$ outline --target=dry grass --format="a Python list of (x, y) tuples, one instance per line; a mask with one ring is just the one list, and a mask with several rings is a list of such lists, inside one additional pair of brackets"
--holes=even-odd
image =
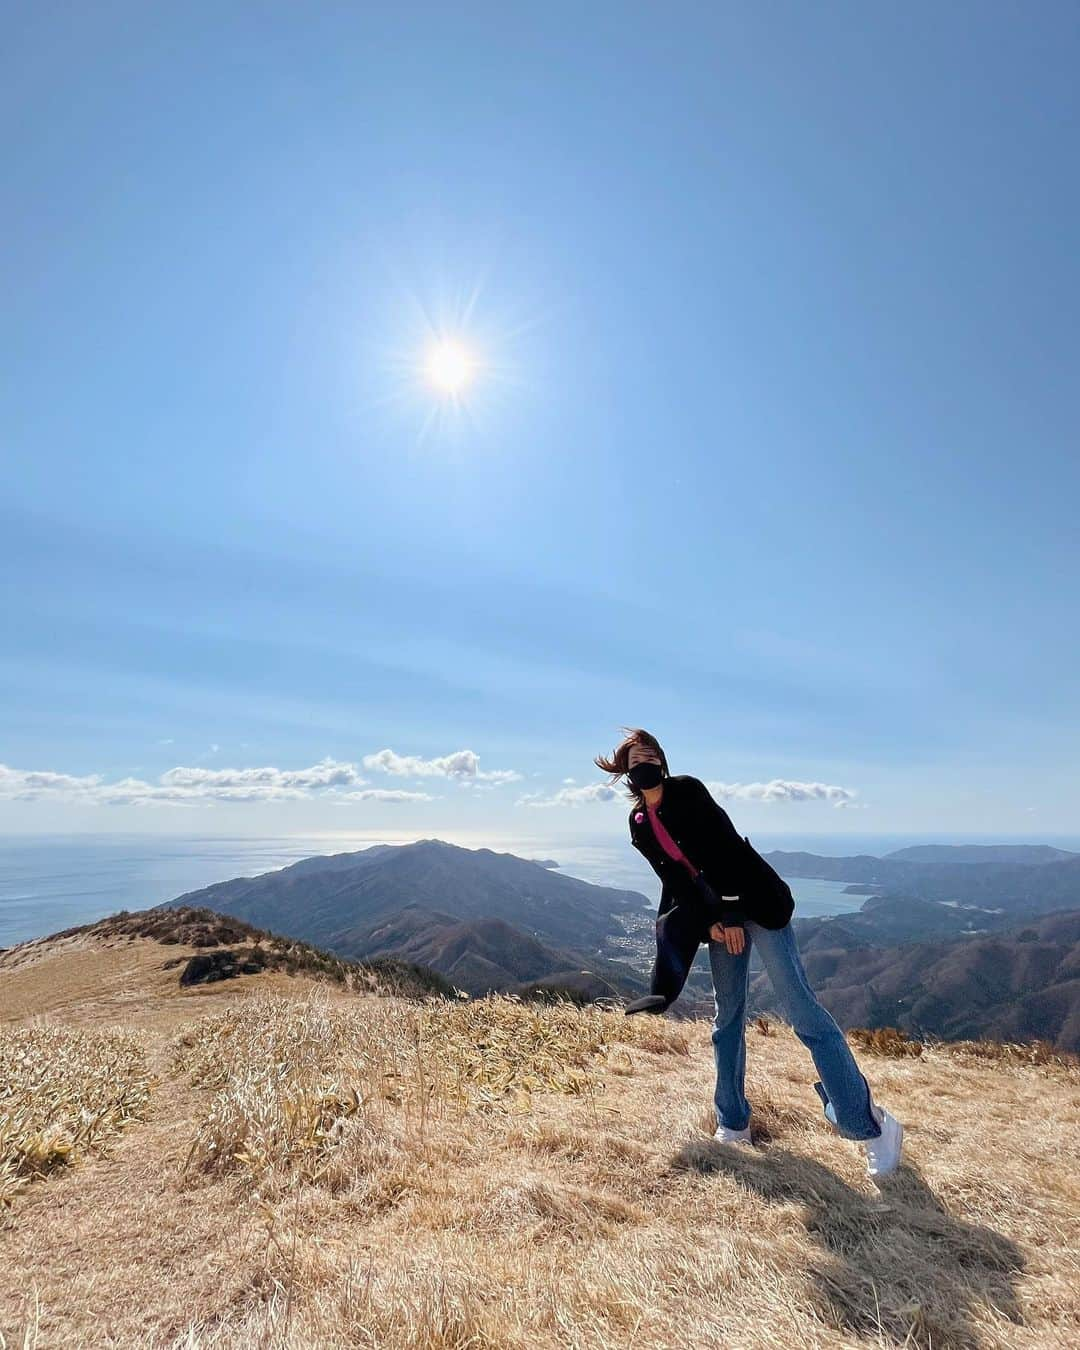
[(150, 1076), (144, 1049), (132, 1036), (121, 1032), (88, 1033), (59, 1026), (0, 1028), (0, 1205), (10, 1202), (29, 1180), (45, 1176), (53, 1168), (74, 1163), (86, 1150), (102, 1148), (106, 1140), (143, 1112), (149, 1096)]
[(66, 1018), (69, 1011), (98, 1013), (105, 1006), (111, 1022), (122, 1020), (135, 994), (148, 995), (158, 1002), (177, 986), (177, 971), (163, 972), (164, 959), (178, 952), (148, 940), (114, 941), (104, 946), (78, 937), (57, 942), (52, 946), (31, 944), (0, 954), (0, 1022), (20, 1020), (30, 1011), (37, 1015), (53, 1013)]
[(221, 1172), (240, 1166), (256, 1178), (271, 1169), (300, 1162), (312, 1180), (325, 1174), (328, 1157), (345, 1138), (344, 1123), (356, 1117), (385, 1126), (387, 1108), (398, 1108), (405, 1126), (424, 1131), (430, 1117), (459, 1116), (470, 1110), (527, 1110), (533, 1092), (594, 1096), (603, 1090), (603, 1077), (590, 1069), (596, 1057), (617, 1058), (620, 1043), (681, 1055), (688, 1054), (687, 1033), (673, 1023), (631, 1019), (563, 1003), (546, 1006), (507, 995), (453, 1002), (434, 999), (404, 1008), (388, 999), (333, 1003), (323, 990), (293, 1001), (259, 991), (183, 1030), (174, 1043), (173, 1067), (197, 1085), (215, 1089), (215, 1095), (193, 1141), (185, 1168)]
[[(1038, 1066), (1047, 1070), (1060, 1070), (1070, 1078), (1080, 1069), (1080, 1056), (1069, 1051), (1058, 1050), (1051, 1041), (1039, 1039), (1023, 1042), (1005, 1042), (982, 1039), (976, 1040), (945, 1041), (935, 1037), (920, 1041), (901, 1029), (892, 1026), (880, 1028), (853, 1028), (847, 1034), (852, 1044), (862, 1051), (888, 1058), (921, 1057), (925, 1045), (932, 1045), (939, 1053), (956, 1057), (985, 1061), (1007, 1066)], [(769, 1029), (761, 1025), (764, 1020), (759, 1018), (756, 1026), (766, 1035)]]
[(923, 1046), (921, 1042), (912, 1038), (903, 1030), (893, 1027), (871, 1029), (855, 1028), (848, 1034), (853, 1045), (863, 1051), (890, 1058), (919, 1057), (923, 1051)]
[(948, 1042), (935, 1042), (939, 1048), (953, 1055), (1007, 1065), (1031, 1065), (1054, 1069), (1063, 1069), (1070, 1076), (1080, 1069), (1080, 1056), (1069, 1051), (1058, 1050), (1051, 1041), (1038, 1039), (1019, 1043), (991, 1041), (983, 1039)]
[(1080, 1187), (1080, 1075), (1067, 1065), (983, 1059), (928, 1042), (918, 1057), (859, 1050), (876, 1095), (906, 1122), (905, 1167), (874, 1187), (859, 1149), (827, 1128), (811, 1085), (815, 1071), (805, 1049), (780, 1021), (748, 1039), (748, 1085), (756, 1149), (718, 1145), (712, 1138), (710, 1025), (500, 999), (424, 1003), (292, 986), (292, 993), (249, 997), (236, 987), (200, 1004), (180, 995), (143, 1015), (161, 1080), (144, 1121), (120, 1135), (108, 1158), (92, 1158), (18, 1197), (0, 1228), (0, 1334), (12, 1345), (246, 1350), (247, 1346), (467, 1350), (489, 1347), (666, 1350), (687, 1347), (890, 1347), (894, 1350), (975, 1350), (1072, 1345), (1080, 1339)]

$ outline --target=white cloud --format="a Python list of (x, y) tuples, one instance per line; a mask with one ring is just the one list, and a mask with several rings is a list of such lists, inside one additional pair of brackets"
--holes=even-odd
[(346, 786), (364, 783), (353, 764), (326, 759), (310, 768), (284, 771), (273, 767), (216, 770), (193, 767), (177, 767), (161, 775), (161, 783), (167, 786), (194, 788), (251, 788), (294, 787), (304, 789)]
[(299, 788), (292, 788), (277, 784), (227, 786), (211, 783), (187, 786), (166, 783), (163, 776), (157, 783), (149, 783), (139, 779), (127, 778), (111, 784), (102, 784), (86, 800), (115, 806), (150, 805), (196, 805), (212, 801), (225, 802), (255, 802), (301, 800), (308, 798), (309, 793)]
[[(768, 802), (825, 801), (836, 807), (858, 808), (854, 791), (837, 785), (775, 779), (765, 783), (727, 784), (719, 782), (705, 783), (711, 794), (718, 799), (759, 800)], [(591, 784), (582, 786), (563, 786), (552, 794), (541, 792), (524, 794), (517, 799), (516, 805), (535, 807), (577, 806), (597, 802), (630, 801), (623, 789), (605, 784)], [(574, 783), (574, 779), (563, 779), (564, 784)]]
[(22, 771), (0, 764), (0, 798), (30, 799), (37, 796), (69, 793), (78, 794), (92, 791), (102, 782), (99, 775), (80, 777), (50, 772)]
[(444, 756), (428, 759), (407, 755), (401, 755), (391, 749), (387, 748), (364, 756), (362, 762), (364, 768), (412, 778), (445, 777), (467, 786), (483, 783), (494, 786), (520, 779), (523, 775), (513, 770), (480, 770), (479, 756), (471, 750), (461, 750)]
[(541, 792), (525, 794), (518, 798), (514, 805), (542, 808), (565, 806), (576, 806), (600, 801), (606, 802), (618, 799), (629, 800), (622, 791), (606, 784), (591, 784), (577, 787), (563, 787), (550, 796)]
[(427, 794), (365, 789), (366, 782), (354, 764), (327, 759), (309, 767), (296, 770), (283, 770), (272, 766), (215, 770), (181, 765), (165, 772), (155, 782), (129, 777), (106, 783), (100, 775), (76, 776), (47, 772), (18, 770), (0, 764), (0, 799), (27, 801), (47, 799), (79, 804), (117, 806), (172, 805), (197, 805), (213, 802), (269, 802), (317, 799), (382, 800), (388, 801), (431, 800)]
[(390, 802), (428, 801), (436, 799), (429, 793), (392, 789), (369, 788), (352, 792), (337, 794), (332, 800), (342, 802), (360, 800), (372, 800)]
[[(79, 776), (47, 771), (19, 770), (0, 764), (0, 800), (61, 800), (76, 803), (124, 806), (163, 805), (198, 805), (210, 802), (267, 802), (317, 799), (336, 802), (375, 801), (402, 803), (435, 800), (428, 792), (371, 787), (353, 763), (328, 758), (306, 768), (282, 769), (272, 766), (213, 769), (195, 766), (176, 766), (150, 782), (132, 776), (106, 783), (100, 774)], [(478, 756), (468, 749), (427, 761), (385, 749), (363, 757), (363, 766), (397, 776), (442, 777), (478, 794), (523, 777), (514, 770), (480, 770)], [(861, 809), (854, 790), (834, 784), (776, 779), (766, 782), (736, 783), (708, 782), (706, 786), (717, 800), (756, 800), (766, 802), (824, 801), (838, 808)], [(580, 784), (566, 778), (554, 793), (538, 791), (520, 795), (515, 805), (539, 808), (568, 807), (629, 800), (623, 788), (605, 783)]]
[(769, 802), (826, 801), (837, 807), (851, 806), (856, 793), (852, 790), (841, 786), (817, 782), (803, 782), (788, 780), (774, 779), (767, 782), (735, 783), (729, 784), (711, 781), (705, 784), (716, 799), (757, 800)]

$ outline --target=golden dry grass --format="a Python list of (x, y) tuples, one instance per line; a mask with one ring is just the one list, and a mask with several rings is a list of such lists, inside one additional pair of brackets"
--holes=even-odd
[(194, 949), (174, 948), (171, 952), (157, 943), (144, 940), (119, 940), (103, 945), (75, 938), (56, 942), (28, 944), (0, 954), (0, 1022), (21, 1017), (30, 1009), (37, 1015), (92, 1008), (96, 1011), (109, 1006), (115, 1019), (124, 1018), (129, 1003), (141, 997), (170, 994), (177, 984), (176, 972), (161, 969), (166, 958)]
[(333, 1150), (342, 1144), (344, 1123), (358, 1116), (387, 1130), (387, 1107), (398, 1108), (405, 1123), (413, 1118), (422, 1133), (429, 1115), (491, 1110), (528, 1111), (534, 1092), (594, 1096), (603, 1090), (604, 1078), (592, 1065), (598, 1057), (616, 1058), (619, 1045), (629, 1044), (684, 1055), (688, 1053), (688, 1035), (675, 1023), (622, 1018), (566, 1003), (539, 1005), (508, 996), (453, 1002), (434, 999), (404, 1006), (390, 999), (342, 1004), (320, 988), (302, 1000), (283, 1003), (277, 995), (259, 992), (185, 1029), (176, 1039), (172, 1066), (197, 1085), (216, 1090), (185, 1163), (185, 1170), (226, 1171), (238, 1164), (254, 1176), (301, 1161), (307, 1176), (321, 1177)]
[(150, 1075), (145, 1052), (137, 1040), (124, 1032), (88, 1032), (58, 1026), (0, 1027), (0, 1205), (12, 1202), (17, 1192), (32, 1179), (43, 1177), (55, 1167), (72, 1164), (87, 1150), (102, 1148), (108, 1139), (143, 1112), (149, 1097)]
[(178, 996), (139, 1008), (129, 1026), (145, 1039), (158, 1081), (145, 1118), (118, 1136), (107, 1157), (92, 1156), (19, 1195), (0, 1224), (0, 1331), (9, 1346), (281, 1347), (686, 1347), (949, 1347), (1070, 1346), (1079, 1340), (1080, 1078), (1071, 1066), (983, 1060), (929, 1044), (919, 1056), (886, 1057), (859, 1049), (876, 1095), (907, 1123), (906, 1166), (873, 1186), (858, 1146), (834, 1136), (819, 1110), (808, 1053), (782, 1023), (748, 1033), (748, 1076), (756, 1149), (718, 1145), (712, 1138), (710, 1025), (496, 999), (441, 1004), (345, 994), (296, 982), (254, 998), (234, 986), (201, 1003)]

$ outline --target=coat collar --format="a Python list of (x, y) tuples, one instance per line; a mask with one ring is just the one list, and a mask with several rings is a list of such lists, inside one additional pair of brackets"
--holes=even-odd
[[(686, 780), (687, 775), (669, 775), (664, 781), (664, 788), (661, 802), (657, 809), (658, 816), (663, 820), (663, 812), (666, 805), (674, 798), (678, 797)], [(648, 819), (647, 810), (635, 802), (628, 813), (632, 829), (644, 827)], [(640, 822), (636, 818), (639, 813), (644, 817)]]

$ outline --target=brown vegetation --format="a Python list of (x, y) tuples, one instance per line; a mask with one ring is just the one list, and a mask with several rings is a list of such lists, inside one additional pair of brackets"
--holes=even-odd
[(672, 1023), (651, 1024), (569, 1006), (544, 1009), (507, 995), (450, 1004), (434, 1001), (403, 1009), (387, 1002), (336, 1004), (315, 997), (285, 1005), (275, 996), (254, 996), (184, 1030), (175, 1041), (173, 1067), (197, 1085), (216, 1090), (185, 1160), (185, 1170), (226, 1171), (244, 1168), (253, 1176), (299, 1163), (309, 1178), (320, 1178), (349, 1128), (381, 1133), (394, 1132), (389, 1113), (423, 1128), (428, 1114), (453, 1110), (459, 1118), (477, 1110), (527, 1111), (531, 1094), (538, 1092), (588, 1096), (602, 1090), (603, 1080), (592, 1067), (595, 1058), (614, 1054), (621, 1042), (686, 1055), (686, 1034)]
[[(352, 962), (292, 938), (281, 936), (205, 908), (163, 907), (130, 913), (125, 910), (90, 925), (76, 927), (6, 950), (0, 949), (0, 1019), (28, 1006), (43, 1011), (84, 1000), (96, 982), (101, 993), (109, 984), (143, 986), (145, 969), (150, 963), (185, 987), (252, 975), (278, 973), (336, 983), (352, 991), (376, 991), (405, 998), (421, 998), (428, 995), (454, 996), (453, 987), (433, 970), (390, 955)], [(52, 962), (63, 959), (66, 977), (60, 982), (52, 977)], [(154, 953), (163, 946), (179, 952), (157, 962)]]
[(923, 1045), (920, 1041), (912, 1039), (906, 1032), (894, 1027), (883, 1027), (874, 1029), (858, 1028), (851, 1030), (848, 1034), (853, 1044), (861, 1050), (886, 1057), (893, 1058), (918, 1057), (923, 1053)]
[(88, 1149), (101, 1149), (106, 1139), (144, 1112), (149, 1097), (150, 1077), (144, 1050), (135, 1038), (122, 1032), (84, 1032), (67, 1027), (0, 1027), (0, 1205), (10, 1202), (27, 1181), (44, 1176), (55, 1167), (73, 1163)]
[[(1079, 1242), (1080, 1073), (1067, 1064), (989, 1058), (932, 1043), (895, 1058), (859, 1048), (876, 1096), (906, 1121), (906, 1165), (874, 1187), (858, 1146), (837, 1138), (820, 1115), (807, 1051), (781, 1021), (749, 1039), (747, 1084), (756, 1149), (714, 1142), (710, 1025), (515, 1000), (404, 1000), (278, 974), (186, 990), (171, 982), (129, 1001), (124, 1033), (142, 1045), (155, 1083), (144, 1112), (102, 1154), (92, 1151), (19, 1194), (0, 1221), (0, 1336), (19, 1346), (252, 1347), (641, 1347), (900, 1347), (939, 1350), (1072, 1344), (1080, 1331), (1074, 1257)], [(55, 1032), (96, 1022), (90, 998), (53, 1014)], [(75, 951), (49, 964), (54, 983)]]

